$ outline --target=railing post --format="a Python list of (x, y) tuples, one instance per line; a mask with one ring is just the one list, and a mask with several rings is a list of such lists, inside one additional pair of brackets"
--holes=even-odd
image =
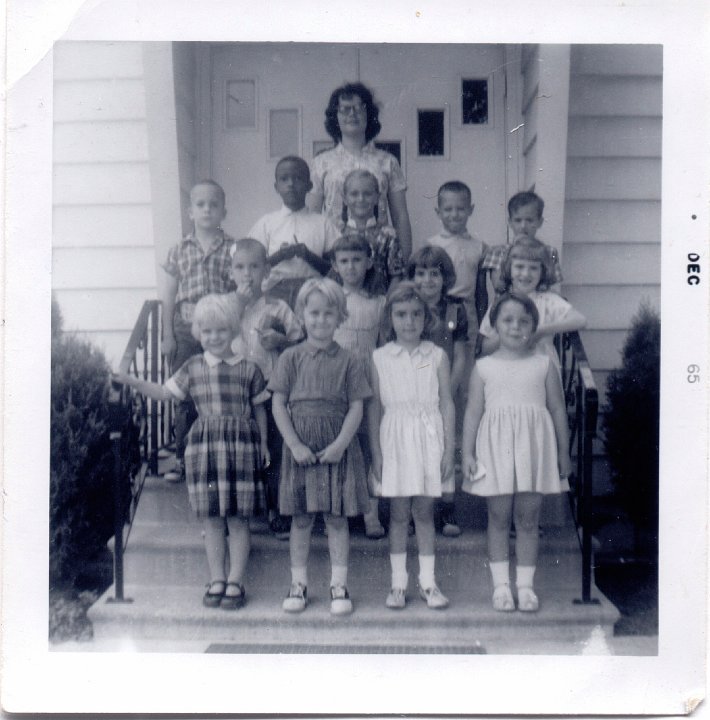
[(124, 597), (123, 550), (123, 534), (125, 522), (125, 509), (123, 501), (123, 482), (124, 484), (122, 453), (123, 429), (122, 394), (120, 390), (112, 388), (109, 395), (109, 424), (110, 438), (113, 454), (114, 534), (113, 555), (114, 597), (107, 600), (111, 602), (132, 602)]
[[(151, 335), (150, 342), (151, 364), (151, 382), (156, 383), (160, 382), (158, 361), (159, 351), (159, 305), (156, 301), (153, 305), (151, 313)], [(159, 445), (158, 434), (158, 402), (151, 399), (150, 428), (151, 448), (149, 465), (151, 474), (158, 475), (158, 449)]]

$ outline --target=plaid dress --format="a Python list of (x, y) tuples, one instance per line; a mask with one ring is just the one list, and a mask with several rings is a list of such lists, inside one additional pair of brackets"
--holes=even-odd
[(251, 516), (265, 507), (260, 457), (260, 433), (253, 415), (253, 406), (268, 399), (263, 376), (257, 365), (238, 356), (222, 360), (207, 352), (189, 358), (166, 383), (166, 387), (181, 400), (188, 394), (193, 398), (199, 415), (188, 433), (185, 460), (186, 479), (191, 506), (198, 517)]

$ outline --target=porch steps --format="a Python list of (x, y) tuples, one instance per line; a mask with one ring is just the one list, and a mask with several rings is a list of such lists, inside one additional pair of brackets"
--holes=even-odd
[[(599, 605), (575, 604), (581, 588), (581, 560), (575, 530), (568, 516), (565, 522), (544, 527), (536, 583), (542, 606), (537, 614), (497, 613), (490, 607), (491, 586), (486, 562), (485, 513), (482, 501), (463, 495), (457, 509), (464, 532), (458, 539), (437, 538), (437, 575), (440, 586), (452, 603), (446, 611), (430, 611), (417, 596), (416, 584), (417, 561), (414, 537), (410, 539), (409, 556), (410, 585), (407, 609), (395, 612), (384, 608), (390, 577), (387, 539), (372, 541), (355, 532), (351, 536), (349, 587), (356, 611), (350, 616), (335, 619), (329, 612), (329, 563), (326, 537), (314, 534), (309, 565), (309, 606), (303, 614), (289, 615), (281, 611), (281, 602), (289, 583), (288, 543), (266, 534), (254, 534), (246, 579), (247, 605), (235, 612), (204, 608), (200, 600), (208, 578), (200, 523), (191, 517), (185, 485), (171, 485), (158, 477), (148, 477), (125, 555), (126, 603), (110, 602), (115, 590), (111, 587), (89, 611), (96, 642), (131, 642), (145, 649), (153, 639), (157, 645), (180, 641), (193, 644), (199, 640), (209, 652), (288, 652), (296, 648), (311, 652), (387, 652), (478, 653), (495, 651), (495, 647), (518, 648), (518, 652), (531, 653), (550, 643), (568, 645), (570, 655), (579, 652), (592, 637), (611, 636), (619, 611), (593, 587)], [(552, 516), (557, 517), (566, 507), (556, 502)]]

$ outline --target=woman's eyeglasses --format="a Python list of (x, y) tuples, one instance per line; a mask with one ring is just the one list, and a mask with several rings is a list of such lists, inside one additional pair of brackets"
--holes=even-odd
[(359, 115), (367, 111), (366, 110), (367, 106), (363, 104), (357, 105), (338, 105), (338, 114), (345, 116), (348, 116), (352, 114)]

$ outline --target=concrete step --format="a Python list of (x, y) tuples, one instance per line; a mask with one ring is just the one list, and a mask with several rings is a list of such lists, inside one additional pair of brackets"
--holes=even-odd
[[(408, 541), (410, 584), (408, 608), (398, 612), (384, 607), (390, 581), (388, 539), (372, 541), (357, 533), (352, 533), (348, 585), (356, 612), (345, 618), (333, 618), (329, 612), (330, 565), (326, 537), (313, 535), (309, 565), (309, 607), (296, 617), (282, 612), (281, 603), (290, 582), (288, 544), (268, 534), (253, 534), (251, 554), (245, 580), (248, 604), (236, 613), (202, 607), (201, 599), (208, 576), (200, 522), (191, 517), (184, 485), (171, 485), (158, 478), (147, 478), (125, 556), (125, 603), (110, 602), (115, 590), (111, 587), (88, 612), (98, 643), (172, 643), (203, 643), (216, 652), (238, 652), (250, 647), (253, 652), (284, 652), (294, 648), (329, 651), (374, 652), (384, 648), (389, 652), (482, 652), (485, 646), (533, 648), (566, 643), (571, 650), (587, 645), (593, 633), (610, 638), (619, 613), (598, 591), (593, 594), (600, 604), (575, 604), (581, 590), (581, 559), (575, 530), (564, 502), (553, 505), (566, 522), (543, 528), (536, 582), (541, 608), (537, 614), (497, 613), (491, 607), (492, 588), (486, 558), (485, 515), (477, 498), (465, 498), (457, 509), (464, 532), (458, 539), (437, 537), (436, 572), (439, 585), (452, 602), (446, 611), (430, 611), (418, 597), (416, 579), (418, 569), (415, 538)], [(511, 540), (511, 564), (514, 564), (514, 544)]]

